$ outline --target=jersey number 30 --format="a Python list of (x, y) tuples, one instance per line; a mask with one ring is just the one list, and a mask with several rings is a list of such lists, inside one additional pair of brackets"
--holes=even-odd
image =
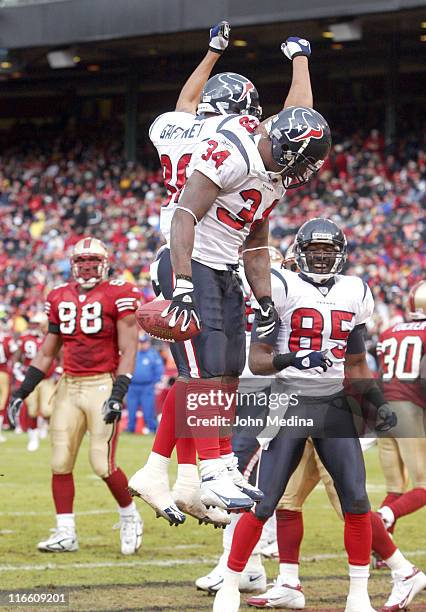
[[(102, 306), (100, 302), (93, 302), (95, 303), (83, 305), (80, 316), (80, 328), (83, 333), (88, 334), (94, 334), (98, 332), (102, 329)], [(60, 322), (60, 333), (67, 335), (73, 334), (76, 328), (77, 316), (77, 308), (76, 304), (72, 302), (63, 301), (59, 303), (58, 308)]]

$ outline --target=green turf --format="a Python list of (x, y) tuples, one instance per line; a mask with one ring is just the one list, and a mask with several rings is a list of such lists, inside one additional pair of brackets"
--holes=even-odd
[[(38, 587), (70, 587), (70, 609), (82, 610), (210, 610), (213, 599), (192, 588), (193, 580), (211, 569), (221, 552), (221, 532), (188, 519), (184, 526), (171, 529), (163, 519), (155, 519), (153, 511), (138, 500), (138, 506), (145, 523), (143, 545), (137, 556), (123, 557), (119, 551), (119, 532), (111, 529), (118, 518), (113, 501), (104, 483), (92, 475), (87, 457), (87, 438), (83, 443), (75, 472), (77, 525), (80, 549), (77, 553), (55, 555), (36, 552), (36, 543), (47, 536), (54, 523), (53, 507), (50, 494), (49, 447), (48, 441), (43, 441), (40, 451), (33, 453), (26, 452), (26, 435), (7, 434), (7, 442), (0, 446), (0, 590), (5, 591)], [(305, 537), (302, 549), (301, 575), (310, 609), (343, 610), (347, 587), (345, 555), (343, 545), (343, 526), (330, 507), (323, 488), (318, 488), (311, 496), (305, 508)], [(399, 521), (395, 536), (400, 547), (414, 563), (426, 568), (426, 514), (424, 510)], [(152, 441), (150, 437), (122, 435), (118, 451), (119, 464), (130, 475), (144, 463)], [(366, 455), (369, 490), (373, 507), (384, 498), (383, 478), (379, 469), (376, 449), (371, 449)], [(373, 572), (370, 588), (376, 607), (382, 605), (390, 588), (388, 571)], [(276, 576), (277, 563), (269, 561), (266, 565), (269, 580)], [(426, 610), (426, 596), (419, 596), (413, 610)], [(83, 514), (94, 511), (103, 511), (98, 514)]]

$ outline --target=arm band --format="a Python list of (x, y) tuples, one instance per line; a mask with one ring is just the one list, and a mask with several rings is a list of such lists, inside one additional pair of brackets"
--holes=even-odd
[(60, 334), (60, 329), (58, 324), (55, 324), (51, 322), (49, 322), (48, 325), (48, 333), (52, 333), (57, 335)]
[(111, 399), (121, 402), (126, 394), (128, 390), (129, 385), (131, 381), (131, 377), (128, 375), (119, 375), (114, 382), (111, 393)]
[(360, 354), (366, 352), (365, 343), (366, 328), (365, 324), (361, 324), (354, 327), (354, 329), (350, 333), (348, 337), (346, 351), (347, 354)]
[(378, 409), (381, 406), (386, 403), (385, 397), (379, 387), (374, 382), (373, 386), (364, 393), (364, 398)]
[(21, 385), (13, 395), (19, 398), (24, 400), (28, 395), (30, 395), (35, 388), (41, 381), (45, 377), (45, 373), (39, 369), (31, 365), (30, 365), (24, 380)]
[(273, 357), (273, 366), (275, 370), (280, 371), (288, 367), (293, 365), (293, 360), (296, 352), (293, 352), (285, 354), (278, 354)]

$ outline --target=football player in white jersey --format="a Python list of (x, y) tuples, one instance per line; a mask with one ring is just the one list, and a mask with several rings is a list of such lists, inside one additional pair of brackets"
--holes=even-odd
[[(191, 128), (178, 125), (172, 113), (161, 116), (153, 125), (150, 134), (152, 140), (159, 150), (160, 156), (166, 155), (163, 160), (168, 169), (172, 150), (174, 159), (172, 177), (181, 178), (179, 185), (176, 181), (169, 189), (168, 206), (162, 212), (162, 227), (164, 235), (169, 239), (171, 214), (178, 204), (180, 194), (177, 190), (187, 177), (182, 169), (192, 155), (194, 148), (194, 138), (210, 140), (207, 134), (216, 130), (228, 113), (233, 115), (237, 131), (242, 130), (245, 136), (254, 131), (260, 111), (257, 91), (249, 80), (233, 73), (225, 73), (211, 78), (204, 88), (198, 110), (206, 120), (200, 129), (200, 115), (195, 117)], [(169, 490), (167, 471), (170, 456), (178, 438), (177, 448), (179, 465), (178, 482), (184, 480), (192, 486), (192, 504), (178, 503), (179, 507), (202, 520), (206, 519), (204, 507), (198, 503), (198, 510), (194, 511), (194, 492), (193, 485), (196, 481), (195, 454), (191, 455), (188, 448), (192, 440), (190, 436), (175, 435), (174, 396), (177, 384), (166, 399), (161, 422), (151, 454), (146, 466), (135, 474), (130, 483), (131, 488), (160, 514), (175, 524), (184, 521), (183, 513), (178, 514)], [(312, 95), (308, 64), (310, 46), (308, 41), (292, 36), (282, 46), (282, 52), (292, 61), (293, 73), (292, 84), (283, 106), (298, 104), (312, 105)], [(197, 357), (190, 342), (181, 345), (175, 344), (172, 349), (181, 377), (197, 376)], [(235, 459), (229, 450), (230, 444), (223, 443), (222, 454), (227, 456), (227, 469), (236, 485), (254, 495), (259, 495), (242, 480), (237, 468)], [(165, 287), (160, 289), (164, 295), (171, 295), (169, 286), (172, 277), (168, 249), (158, 257), (155, 267), (161, 273)], [(220, 163), (221, 154), (212, 150), (210, 154), (215, 165)], [(185, 460), (181, 461), (179, 447), (185, 447)], [(232, 124), (226, 126), (226, 133), (232, 134)], [(183, 487), (179, 487), (179, 498), (182, 503)], [(185, 141), (186, 151), (179, 147)], [(192, 170), (192, 164), (186, 170), (189, 175)], [(223, 525), (225, 522), (207, 521)], [(170, 171), (166, 170), (166, 178), (170, 176)], [(255, 200), (251, 208), (259, 205)], [(249, 203), (250, 193), (246, 193)], [(179, 159), (181, 171), (178, 172)], [(237, 492), (233, 489), (234, 498)], [(175, 144), (170, 147), (171, 140)]]
[[(242, 517), (235, 530), (223, 585), (215, 598), (214, 612), (236, 612), (239, 608), (240, 595), (238, 589), (239, 576), (259, 538), (264, 523), (272, 514), (302, 456), (307, 438), (311, 437), (322, 462), (333, 478), (345, 518), (345, 544), (349, 560), (350, 586), (345, 612), (373, 612), (367, 590), (371, 544), (370, 506), (365, 486), (365, 470), (361, 448), (351, 413), (343, 389), (343, 378), (364, 379), (364, 396), (377, 407), (376, 427), (378, 431), (385, 431), (394, 426), (396, 419), (372, 377), (365, 360), (364, 329), (374, 307), (371, 291), (360, 278), (339, 275), (347, 258), (346, 238), (336, 224), (326, 219), (315, 219), (304, 223), (296, 236), (295, 257), (301, 273), (282, 270), (280, 282), (273, 285), (272, 296), (280, 321), (269, 338), (263, 334), (262, 317), (256, 317), (249, 359), (250, 369), (258, 375), (274, 375), (273, 391), (280, 397), (297, 398), (283, 406), (275, 432), (269, 427), (258, 437), (264, 442), (259, 467), (258, 485), (266, 496), (256, 506), (255, 511)], [(327, 367), (317, 358), (320, 354), (326, 359)], [(301, 374), (298, 362), (307, 369)]]

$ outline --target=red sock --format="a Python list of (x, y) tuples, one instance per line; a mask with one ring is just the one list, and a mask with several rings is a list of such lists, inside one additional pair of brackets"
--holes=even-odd
[[(388, 506), (395, 501), (401, 497), (402, 493), (390, 493), (388, 492), (386, 496), (381, 505), (382, 506)], [(393, 534), (396, 526), (396, 518), (395, 521), (387, 530), (389, 533)]]
[(396, 519), (414, 512), (420, 509), (426, 505), (426, 489), (422, 488), (415, 488), (400, 496), (396, 501), (386, 505), (392, 510), (392, 511)]
[(344, 543), (348, 556), (348, 561), (350, 565), (369, 565), (372, 545), (372, 527), (371, 523), (370, 512), (362, 514), (345, 513)]
[(286, 510), (276, 510), (277, 528), (277, 539), (280, 563), (284, 563), (295, 564), (299, 563), (300, 548), (303, 538), (304, 529), (302, 512)]
[(176, 440), (176, 449), (178, 464), (191, 464), (196, 465), (196, 449), (195, 444), (193, 438), (180, 438)]
[(230, 421), (229, 427), (221, 427), (219, 434), (220, 434), (219, 442), (220, 446), (220, 456), (227, 455), (233, 452), (232, 445), (232, 428), (235, 418), (237, 399), (238, 379), (234, 379), (234, 380), (222, 383), (222, 389), (225, 395), (224, 403), (220, 407), (220, 416)]
[(397, 549), (383, 522), (383, 521), (379, 514), (375, 512), (370, 512), (372, 531), (372, 550), (380, 555), (381, 558), (385, 560), (389, 558)]
[(37, 417), (30, 417), (28, 414), (27, 416), (26, 423), (26, 427), (27, 431), (31, 429), (32, 430), (37, 429)]
[[(186, 438), (191, 435), (194, 441), (198, 456), (200, 460), (220, 458), (219, 431), (219, 406), (217, 393), (220, 388), (220, 381), (207, 379), (191, 379), (186, 385), (184, 394), (178, 393), (176, 401), (177, 409), (176, 431), (178, 437)], [(185, 418), (183, 424), (180, 417), (181, 411), (180, 406), (185, 408)]]
[(114, 472), (109, 476), (103, 479), (107, 485), (117, 502), (120, 507), (125, 507), (129, 506), (132, 502), (132, 498), (129, 493), (127, 489), (128, 483), (127, 478), (123, 471), (119, 468), (116, 468)]
[(170, 389), (163, 404), (161, 419), (156, 433), (152, 451), (165, 457), (170, 458), (176, 443), (175, 430), (175, 410), (176, 386), (182, 381), (177, 381)]
[(263, 527), (265, 521), (260, 520), (251, 512), (246, 512), (238, 522), (234, 532), (231, 549), (228, 560), (228, 568), (235, 572), (239, 572), (243, 571), (252, 552), (257, 543), (260, 539)]
[(75, 492), (74, 482), (72, 473), (68, 473), (66, 474), (52, 474), (52, 478), (51, 483), (52, 493), (56, 510), (56, 514), (69, 514), (73, 513), (73, 504)]

